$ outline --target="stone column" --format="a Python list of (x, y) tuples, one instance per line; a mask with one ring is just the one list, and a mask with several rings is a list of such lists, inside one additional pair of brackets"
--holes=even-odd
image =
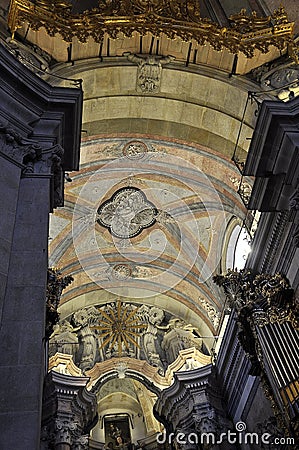
[(222, 396), (222, 391), (215, 373), (215, 368), (212, 364), (190, 371), (176, 372), (174, 383), (168, 388), (163, 390), (154, 408), (156, 415), (170, 430), (172, 426), (173, 434), (168, 434), (167, 441), (170, 441), (175, 449), (190, 450), (194, 450), (198, 448), (213, 450), (220, 450), (224, 448), (227, 450), (233, 450), (234, 447), (225, 443), (226, 447), (216, 444), (221, 432), (226, 432), (233, 427), (227, 416)]
[(43, 435), (43, 444), (45, 448), (53, 448), (56, 450), (87, 450), (88, 446), (88, 436), (86, 433), (96, 424), (97, 416), (97, 404), (96, 395), (88, 391), (86, 388), (89, 378), (85, 377), (75, 377), (52, 371), (47, 375), (44, 390), (44, 402), (43, 409), (42, 430), (47, 430)]
[[(6, 189), (1, 193), (1, 209), (8, 207), (1, 217), (1, 249), (5, 254), (4, 259), (0, 257), (2, 268), (0, 272), (1, 309), (0, 352), (0, 396), (1, 400), (0, 427), (1, 442), (6, 450), (21, 449), (38, 449), (41, 414), (41, 397), (44, 368), (45, 298), (47, 267), (48, 216), (50, 208), (50, 194), (51, 174), (32, 174), (22, 175), (19, 165), (7, 159), (1, 169), (0, 179), (7, 179)], [(25, 429), (25, 440), (19, 439)]]

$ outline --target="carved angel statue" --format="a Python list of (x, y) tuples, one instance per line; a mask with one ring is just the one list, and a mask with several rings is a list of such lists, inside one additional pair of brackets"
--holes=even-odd
[(147, 327), (143, 335), (143, 348), (147, 359), (150, 364), (163, 370), (163, 366), (160, 357), (157, 347), (157, 337), (158, 327), (164, 319), (164, 313), (161, 309), (154, 307), (150, 307), (143, 305), (139, 310), (139, 316), (147, 323)]
[(92, 368), (95, 362), (98, 344), (97, 338), (95, 332), (91, 328), (92, 324), (98, 319), (99, 313), (95, 307), (91, 307), (87, 309), (82, 309), (78, 311), (73, 314), (73, 322), (78, 328), (78, 338), (80, 347), (79, 348), (80, 359), (79, 366), (84, 370)]
[(49, 342), (50, 346), (49, 351), (51, 356), (57, 352), (66, 354), (75, 355), (78, 345), (78, 338), (76, 332), (80, 327), (75, 328), (70, 324), (68, 320), (64, 320), (60, 323), (54, 325), (54, 329)]
[(187, 324), (184, 320), (176, 317), (171, 319), (170, 318), (168, 325), (164, 328), (168, 330), (164, 337), (163, 336), (162, 347), (168, 356), (170, 362), (174, 361), (178, 357), (179, 351), (185, 349), (194, 347), (201, 350), (202, 346), (202, 338), (200, 338), (197, 328), (191, 324)]

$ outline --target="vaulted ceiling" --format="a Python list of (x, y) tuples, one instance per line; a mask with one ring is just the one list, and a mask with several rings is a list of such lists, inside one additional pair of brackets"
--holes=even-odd
[[(63, 317), (67, 317), (76, 310), (91, 305), (98, 305), (117, 298), (156, 305), (197, 325), (202, 335), (216, 335), (216, 323), (212, 311), (219, 312), (223, 309), (221, 298), (211, 279), (212, 274), (225, 268), (226, 254), (231, 233), (235, 225), (246, 220), (247, 212), (237, 192), (241, 176), (231, 159), (235, 154), (244, 159), (249, 145), (256, 118), (256, 104), (248, 101), (248, 92), (259, 89), (254, 81), (246, 76), (251, 70), (284, 54), (294, 55), (294, 25), (274, 2), (242, 1), (190, 1), (184, 10), (180, 2), (143, 1), (125, 2), (87, 2), (71, 1), (60, 2), (13, 0), (8, 14), (8, 1), (2, 1), (10, 29), (19, 45), (27, 45), (44, 63), (39, 74), (52, 84), (76, 87), (81, 83), (84, 93), (80, 171), (69, 174), (65, 189), (65, 206), (52, 214), (49, 239), (50, 264), (60, 267), (65, 274), (72, 274), (74, 281), (65, 291), (60, 309)], [(97, 219), (99, 208), (106, 202), (111, 202), (114, 209), (119, 208), (128, 187), (139, 190), (156, 210), (154, 221), (145, 225), (137, 235), (121, 238)], [(125, 213), (117, 209), (118, 219), (124, 219)], [(129, 217), (135, 209), (127, 204)]]
[[(236, 245), (242, 225), (251, 226), (253, 217), (247, 210), (239, 194), (240, 187), (250, 192), (252, 179), (243, 178), (235, 162), (245, 160), (255, 125), (258, 104), (247, 94), (261, 89), (250, 75), (252, 70), (281, 56), (296, 58), (297, 49), (294, 32), (298, 30), (296, 2), (287, 1), (288, 19), (278, 0), (238, 0), (142, 1), (102, 1), (0, 0), (0, 40), (28, 67), (51, 84), (83, 89), (82, 140), (79, 170), (65, 175), (64, 207), (55, 209), (50, 218), (49, 241), (49, 265), (58, 267), (64, 275), (72, 275), (73, 281), (63, 292), (60, 306), (61, 328), (53, 342), (66, 341), (72, 349), (74, 357), (59, 354), (50, 358), (50, 367), (75, 375), (85, 374), (90, 377), (90, 384), (97, 393), (100, 420), (91, 437), (97, 441), (104, 441), (103, 417), (128, 412), (134, 414), (140, 435), (133, 435), (136, 439), (161, 428), (151, 413), (157, 395), (146, 387), (153, 386), (163, 389), (171, 384), (174, 371), (190, 369), (186, 362), (196, 360), (195, 368), (208, 364), (220, 330), (221, 317), (226, 307), (220, 292), (211, 277), (236, 261)], [(115, 305), (117, 300), (137, 311), (136, 306), (152, 307), (167, 319), (160, 328), (169, 331), (171, 320), (181, 319), (204, 344), (199, 351), (181, 353), (162, 375), (151, 359), (140, 361), (131, 356), (124, 358), (124, 367), (150, 382), (147, 386), (120, 373), (119, 358), (95, 358), (91, 349), (96, 336), (84, 320), (74, 323), (73, 316), (89, 309), (97, 312), (107, 304)], [(91, 355), (89, 366), (78, 363), (83, 340), (87, 357)], [(106, 373), (119, 377), (102, 384)], [(101, 340), (97, 340), (97, 352), (104, 352)], [(156, 328), (154, 322), (147, 325), (147, 331)]]

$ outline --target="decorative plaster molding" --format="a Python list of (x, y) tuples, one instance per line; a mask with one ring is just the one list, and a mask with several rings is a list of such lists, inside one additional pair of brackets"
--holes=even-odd
[(156, 220), (157, 211), (153, 204), (149, 201), (141, 190), (135, 187), (128, 187), (117, 190), (110, 199), (106, 201), (98, 208), (97, 215), (97, 222), (106, 228), (108, 228), (112, 235), (121, 239), (128, 239), (136, 236), (141, 233), (144, 228), (147, 228), (154, 224)]
[(199, 297), (199, 300), (203, 309), (207, 312), (208, 316), (211, 320), (215, 329), (217, 329), (218, 325), (219, 325), (221, 316), (221, 312), (217, 311), (215, 307), (214, 307), (205, 299), (201, 297)]
[(119, 364), (122, 363), (126, 365), (127, 371), (139, 373), (151, 382), (160, 389), (162, 389), (169, 386), (169, 380), (159, 374), (157, 367), (152, 367), (148, 362), (128, 357), (120, 358), (116, 358), (118, 357), (98, 363), (96, 363), (92, 369), (86, 371), (86, 375), (90, 377), (89, 387), (93, 386), (102, 378), (104, 379), (106, 375), (110, 372), (115, 372), (115, 377), (118, 370)]
[(175, 59), (175, 57), (169, 55), (165, 57), (159, 57), (152, 55), (145, 57), (141, 57), (137, 55), (134, 55), (128, 52), (124, 54), (130, 62), (136, 63), (138, 67), (136, 85), (136, 92), (156, 94), (160, 91), (160, 87), (162, 71), (162, 66), (169, 63)]
[(165, 379), (171, 384), (175, 372), (177, 372), (182, 369), (184, 365), (188, 366), (184, 370), (192, 370), (206, 365), (211, 364), (211, 356), (206, 355), (199, 351), (197, 348), (193, 347), (193, 348), (184, 349), (179, 351), (179, 354), (175, 361), (172, 362), (168, 367), (165, 373)]
[[(193, 362), (184, 360), (185, 370), (201, 362), (207, 365), (210, 361), (210, 357), (201, 353), (203, 346), (203, 340), (200, 336), (199, 329), (179, 318), (172, 316), (156, 306), (138, 305), (126, 302), (122, 302), (116, 298), (116, 300), (97, 307), (92, 306), (78, 310), (72, 314), (70, 318), (62, 320), (59, 324), (54, 325), (49, 344), (49, 353), (51, 357), (57, 352), (73, 355), (75, 363), (84, 371), (91, 369), (97, 362), (104, 361), (117, 357), (129, 357), (144, 360), (157, 369), (162, 376), (168, 366), (187, 350), (196, 348), (198, 352)], [(117, 274), (121, 276), (120, 280), (126, 279), (127, 272), (126, 267)], [(137, 273), (141, 276), (145, 274)]]
[(82, 370), (75, 365), (73, 361), (73, 356), (70, 354), (66, 354), (57, 352), (57, 353), (49, 358), (48, 368), (48, 372), (52, 370), (63, 374), (75, 376), (79, 376), (77, 377), (83, 376)]

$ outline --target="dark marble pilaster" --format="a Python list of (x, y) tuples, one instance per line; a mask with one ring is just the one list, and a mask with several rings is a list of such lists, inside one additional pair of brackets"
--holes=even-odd
[(0, 440), (4, 450), (40, 450), (41, 407), (43, 379), (45, 371), (44, 347), (47, 273), (48, 217), (52, 209), (63, 204), (63, 182), (64, 170), (77, 169), (78, 163), (81, 121), (82, 92), (78, 89), (53, 88), (37, 77), (21, 64), (0, 45), (0, 255), (0, 402)]

